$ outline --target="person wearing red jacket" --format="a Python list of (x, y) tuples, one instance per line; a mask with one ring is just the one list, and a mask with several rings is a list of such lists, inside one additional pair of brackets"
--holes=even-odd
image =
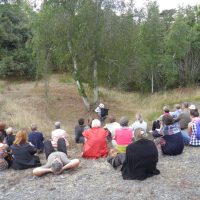
[(105, 129), (101, 128), (101, 123), (98, 119), (94, 119), (92, 122), (92, 128), (87, 130), (83, 132), (83, 135), (85, 139), (85, 143), (83, 147), (83, 150), (82, 157), (87, 158), (96, 159), (102, 157), (107, 157), (108, 152), (107, 141), (108, 132)]

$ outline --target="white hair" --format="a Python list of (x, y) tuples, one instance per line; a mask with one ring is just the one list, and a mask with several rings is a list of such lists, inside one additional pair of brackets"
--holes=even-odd
[(13, 129), (14, 128), (10, 127), (6, 129), (6, 133), (9, 135), (13, 133)]
[(100, 120), (96, 119), (95, 118), (92, 122), (92, 128), (97, 127), (95, 128), (101, 127), (101, 123)]

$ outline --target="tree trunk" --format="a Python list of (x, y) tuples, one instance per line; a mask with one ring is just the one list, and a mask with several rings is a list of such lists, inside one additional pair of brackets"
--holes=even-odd
[(98, 83), (98, 76), (97, 65), (97, 61), (94, 61), (93, 69), (94, 81), (94, 86), (93, 90), (94, 96), (94, 104), (95, 106), (98, 102), (99, 98)]
[(85, 106), (88, 111), (90, 110), (90, 104), (87, 96), (84, 89), (83, 85), (79, 79), (78, 72), (77, 61), (75, 56), (73, 55), (71, 45), (69, 41), (68, 44), (68, 48), (73, 61), (74, 75), (74, 79), (76, 82), (79, 94), (82, 98), (83, 102)]
[(44, 83), (45, 93), (45, 97), (48, 98), (49, 88), (49, 71), (48, 67), (49, 61), (50, 50), (48, 49), (46, 53), (45, 63), (44, 74)]
[(152, 71), (151, 84), (151, 92), (153, 95), (154, 91), (154, 78), (153, 71)]

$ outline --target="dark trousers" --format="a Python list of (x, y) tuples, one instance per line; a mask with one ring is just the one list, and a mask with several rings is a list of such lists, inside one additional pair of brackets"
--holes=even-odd
[[(55, 150), (53, 146), (52, 145), (51, 141), (45, 141), (44, 143), (44, 147), (46, 158), (47, 159), (49, 155), (53, 152), (55, 152)], [(57, 151), (63, 152), (63, 153), (67, 154), (67, 149), (65, 141), (63, 138), (59, 138), (61, 139), (58, 139), (57, 146)]]

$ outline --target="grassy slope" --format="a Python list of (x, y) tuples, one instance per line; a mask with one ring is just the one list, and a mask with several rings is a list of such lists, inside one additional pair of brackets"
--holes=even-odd
[[(87, 118), (91, 116), (95, 117), (95, 113), (87, 113), (81, 99), (78, 94), (76, 87), (73, 81), (68, 76), (67, 81), (60, 81), (62, 77), (58, 75), (55, 75), (51, 78), (49, 90), (49, 98), (44, 98), (44, 86), (41, 81), (36, 88), (34, 82), (10, 82), (0, 81), (0, 120), (5, 121), (9, 125), (14, 126), (17, 130), (22, 127), (29, 128), (30, 124), (34, 123), (38, 124), (39, 129), (44, 132), (47, 137), (50, 132), (53, 128), (53, 123), (57, 120), (62, 121), (62, 127), (70, 133), (73, 139), (73, 130), (78, 118), (81, 117)], [(174, 104), (186, 101), (197, 103), (200, 99), (200, 92), (199, 88), (177, 89), (173, 91), (161, 94), (148, 95), (144, 95), (136, 93), (130, 93), (108, 90), (101, 88), (100, 91), (100, 100), (110, 109), (109, 113), (115, 115), (118, 119), (124, 115), (128, 116), (131, 122), (133, 121), (136, 112), (141, 112), (143, 116), (149, 123), (160, 115), (162, 106), (168, 104), (172, 109)]]

